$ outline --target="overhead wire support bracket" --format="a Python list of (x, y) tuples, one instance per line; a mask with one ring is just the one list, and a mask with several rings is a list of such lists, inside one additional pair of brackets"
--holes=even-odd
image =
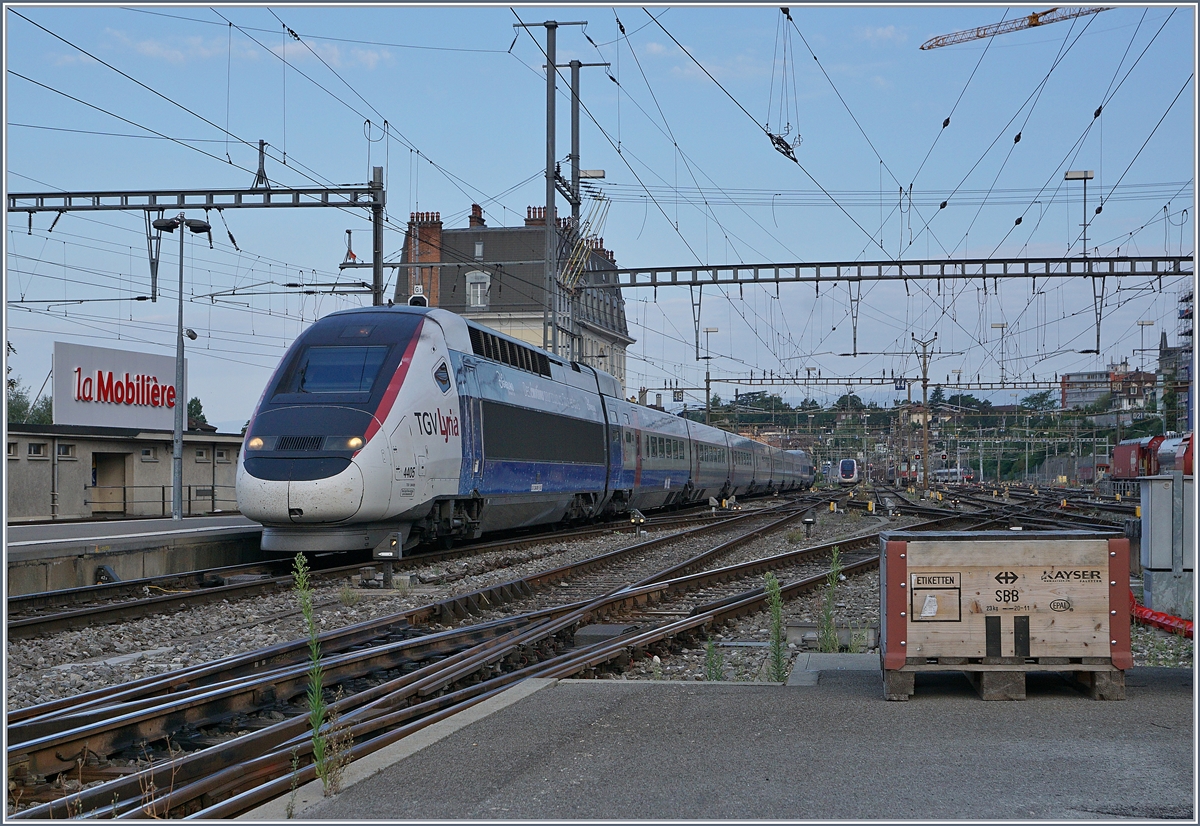
[[(216, 209), (224, 221), (223, 210), (227, 208), (313, 207), (334, 208), (371, 208), (377, 242), (373, 247), (377, 258), (381, 260), (382, 212), (387, 198), (381, 180), (358, 186), (272, 189), (266, 181), (260, 154), (260, 171), (264, 185), (243, 189), (152, 190), (7, 193), (7, 208), (10, 213), (28, 213), (30, 222), (35, 213), (56, 212), (55, 223), (64, 212), (123, 211), (142, 210), (145, 216), (147, 245), (151, 281), (150, 300), (156, 302), (161, 232), (153, 229), (154, 217), (161, 218), (166, 210)], [(377, 287), (373, 301), (381, 304), (381, 291)], [(226, 222), (231, 244), (238, 249)], [(260, 153), (266, 143), (260, 141)]]
[[(860, 281), (886, 282), (925, 281), (942, 279), (1031, 278), (1049, 279), (1117, 275), (1128, 277), (1191, 276), (1195, 269), (1193, 256), (1121, 256), (1078, 258), (1006, 258), (805, 262), (715, 265), (613, 269), (609, 271), (613, 280), (605, 284), (594, 285), (596, 289), (617, 289), (705, 284), (720, 286), (782, 282), (831, 284)], [(839, 272), (836, 277), (828, 275), (830, 271)]]

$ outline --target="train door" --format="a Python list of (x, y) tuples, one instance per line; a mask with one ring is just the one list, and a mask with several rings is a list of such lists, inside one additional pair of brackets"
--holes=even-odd
[(465, 495), (483, 488), (484, 461), (484, 452), (482, 418), (482, 401), (479, 394), (475, 359), (464, 355), (460, 396), (463, 418), (462, 451), (462, 469), (460, 477), (460, 494)]
[(92, 483), (93, 487), (91, 507), (93, 513), (124, 514), (126, 510), (126, 454), (116, 453), (93, 453)]
[(623, 433), (619, 420), (619, 413), (612, 399), (600, 394), (601, 410), (605, 422), (606, 444), (606, 467), (604, 491), (601, 502), (597, 506), (597, 512), (601, 511), (611, 499), (619, 485), (621, 475), (623, 446)]

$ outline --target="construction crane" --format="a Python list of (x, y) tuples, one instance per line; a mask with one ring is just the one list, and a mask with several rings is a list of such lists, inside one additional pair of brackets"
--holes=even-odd
[(1036, 12), (999, 23), (939, 36), (930, 39), (920, 46), (920, 50), (927, 50), (1039, 26), (1105, 11), (1113, 7), (1067, 8), (1056, 7), (1042, 12)]

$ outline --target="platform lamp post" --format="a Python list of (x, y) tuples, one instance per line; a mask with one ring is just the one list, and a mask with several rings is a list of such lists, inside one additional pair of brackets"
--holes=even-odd
[(183, 327), (184, 263), (184, 233), (181, 228), (186, 226), (193, 233), (211, 233), (211, 226), (205, 221), (197, 219), (188, 219), (182, 212), (174, 218), (161, 218), (153, 221), (153, 227), (159, 231), (173, 232), (180, 227), (178, 306), (176, 352), (175, 409), (173, 440), (172, 495), (172, 520), (182, 520), (182, 438), (187, 401), (184, 389), (184, 335), (193, 340), (197, 338), (195, 332)]
[(711, 416), (711, 376), (710, 372), (711, 362), (710, 340), (709, 337), (711, 333), (719, 332), (719, 328), (711, 327), (702, 328), (706, 339), (706, 354), (702, 357), (706, 362), (705, 393), (706, 391), (705, 414), (705, 425), (710, 424)]
[(1086, 196), (1086, 181), (1094, 178), (1094, 174), (1093, 170), (1076, 170), (1065, 172), (1064, 180), (1083, 180), (1083, 215), (1084, 219), (1083, 224), (1083, 257), (1087, 258), (1087, 219)]

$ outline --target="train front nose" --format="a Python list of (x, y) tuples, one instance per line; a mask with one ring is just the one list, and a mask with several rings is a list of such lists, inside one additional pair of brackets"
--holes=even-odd
[(288, 483), (288, 517), (293, 523), (316, 522), (336, 522), (345, 520), (356, 515), (361, 507), (364, 491), (363, 472), (352, 462), (345, 470), (330, 478), (315, 480), (293, 480)]
[[(363, 437), (370, 415), (343, 408), (320, 409), (308, 407), (303, 425), (285, 410), (267, 412), (257, 418), (245, 448), (238, 481), (239, 507), (246, 516), (266, 524), (333, 523), (350, 519), (358, 514), (364, 502), (365, 485), (363, 464), (379, 454), (379, 450), (365, 450)], [(326, 435), (311, 433), (316, 429), (323, 430)]]

